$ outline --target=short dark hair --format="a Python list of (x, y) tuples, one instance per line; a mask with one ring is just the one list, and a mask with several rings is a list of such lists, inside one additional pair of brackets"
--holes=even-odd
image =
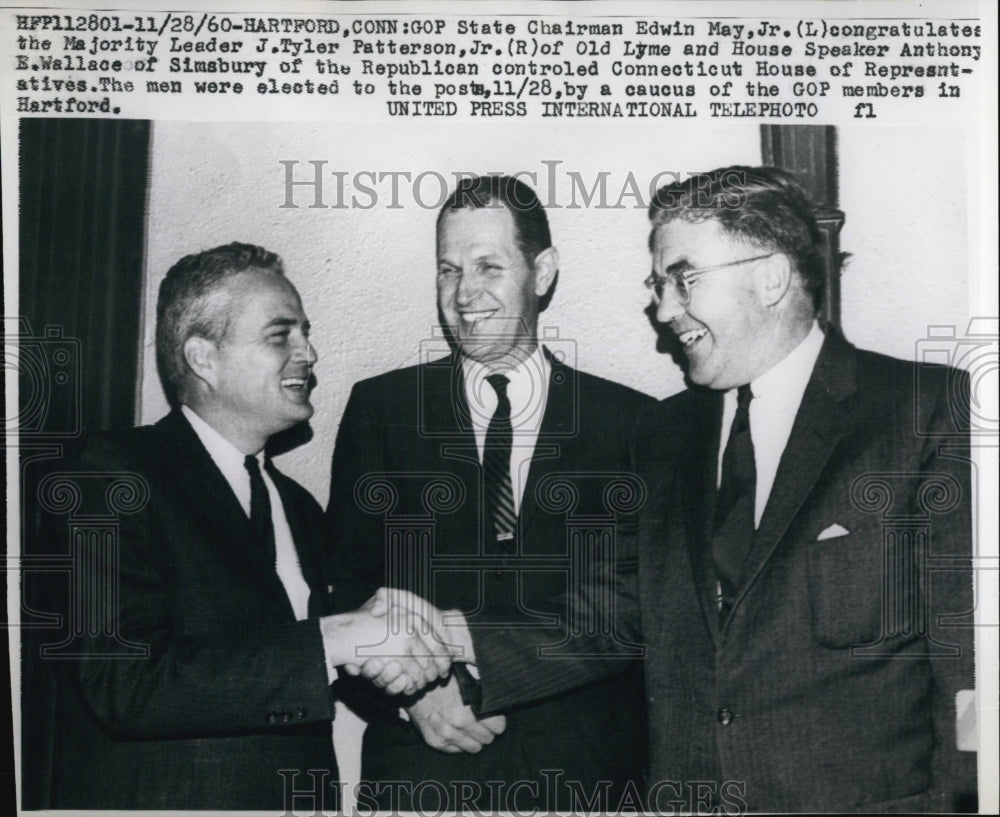
[(283, 265), (279, 256), (259, 246), (235, 242), (183, 257), (169, 269), (159, 288), (156, 316), (156, 349), (157, 365), (164, 390), (171, 405), (177, 405), (183, 396), (183, 388), (189, 372), (182, 348), (189, 337), (199, 336), (218, 343), (225, 339), (231, 318), (227, 305), (213, 297), (228, 279), (243, 272), (258, 269), (279, 275), (284, 275)]
[(438, 228), (446, 214), (459, 209), (478, 209), (500, 205), (505, 206), (513, 217), (517, 244), (527, 262), (532, 265), (537, 255), (552, 246), (548, 220), (544, 209), (533, 190), (517, 178), (504, 175), (463, 177), (441, 207), (437, 222)]
[(755, 167), (735, 165), (695, 175), (659, 188), (648, 209), (652, 227), (650, 242), (651, 248), (657, 227), (676, 219), (694, 222), (713, 220), (729, 235), (765, 250), (781, 252), (791, 259), (807, 292), (812, 296), (814, 307), (818, 309), (825, 287), (825, 271), (822, 256), (822, 241), (815, 217), (815, 207), (793, 174), (783, 169), (770, 166)]

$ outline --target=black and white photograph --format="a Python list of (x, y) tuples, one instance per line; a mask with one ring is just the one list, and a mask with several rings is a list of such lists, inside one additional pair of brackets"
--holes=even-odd
[(211, 8), (121, 3), (118, 9), (0, 8), (8, 569), (10, 808), (20, 811), (200, 811), (273, 814), (986, 813), (997, 809), (997, 319), (996, 10), (979, 3), (372, 3), (258, 1)]

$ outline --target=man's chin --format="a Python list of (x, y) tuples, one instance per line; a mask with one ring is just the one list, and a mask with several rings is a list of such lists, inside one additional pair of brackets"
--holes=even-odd
[(687, 359), (688, 366), (686, 377), (690, 384), (708, 388), (715, 388), (712, 382), (713, 378), (711, 373), (703, 366), (692, 364), (690, 358)]
[(285, 429), (308, 420), (313, 416), (315, 409), (307, 397), (303, 401), (289, 400), (289, 404), (288, 409), (285, 413), (285, 418), (287, 422)]
[[(717, 365), (713, 365), (714, 361), (705, 348), (701, 348), (697, 347), (684, 353), (686, 364), (686, 379), (692, 384), (713, 389), (717, 388), (715, 382), (721, 374)], [(704, 343), (707, 338), (698, 343)]]
[(459, 353), (469, 359), (484, 364), (495, 364), (501, 362), (505, 362), (515, 365), (526, 359), (530, 356), (530, 350), (523, 345), (517, 343), (477, 340), (473, 338), (460, 339), (458, 346)]
[(280, 421), (277, 425), (281, 425), (275, 433), (279, 433), (287, 430), (301, 423), (308, 421), (314, 415), (314, 409), (310, 402), (302, 404), (295, 404), (287, 406), (281, 415)]

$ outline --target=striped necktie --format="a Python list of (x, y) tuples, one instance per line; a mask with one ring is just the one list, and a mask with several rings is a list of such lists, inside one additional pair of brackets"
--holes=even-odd
[(511, 405), (507, 395), (508, 377), (494, 373), (486, 378), (497, 394), (498, 404), (487, 429), (483, 459), (486, 487), (486, 498), (492, 519), (497, 541), (506, 541), (514, 538), (516, 516), (510, 470), (512, 442)]

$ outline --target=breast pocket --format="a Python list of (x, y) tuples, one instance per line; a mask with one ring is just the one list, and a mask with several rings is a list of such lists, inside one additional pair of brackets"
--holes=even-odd
[(881, 530), (864, 529), (848, 534), (808, 544), (808, 581), (812, 631), (816, 640), (826, 648), (842, 649), (878, 642), (883, 630), (883, 599), (884, 553)]

